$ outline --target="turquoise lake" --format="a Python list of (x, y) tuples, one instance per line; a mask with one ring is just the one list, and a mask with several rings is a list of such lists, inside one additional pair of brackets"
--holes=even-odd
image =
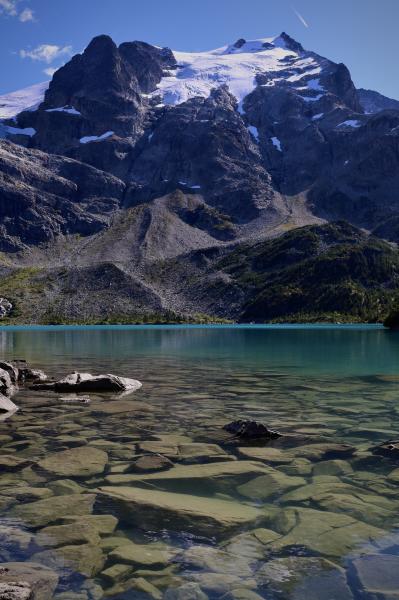
[[(399, 334), (377, 326), (238, 326), (26, 327), (0, 328), (0, 347), (3, 360), (23, 359), (57, 379), (71, 372), (110, 373), (140, 380), (143, 387), (130, 395), (116, 396), (105, 394), (64, 395), (49, 391), (21, 388), (13, 400), (21, 409), (0, 423), (0, 549), (1, 562), (35, 563), (48, 567), (59, 582), (51, 592), (57, 600), (141, 599), (166, 600), (363, 600), (391, 600), (397, 592), (394, 573), (399, 572), (399, 452), (380, 452), (379, 445), (399, 438)], [(222, 426), (237, 419), (254, 419), (281, 433), (281, 438), (268, 442), (239, 440), (226, 433)], [(110, 519), (105, 527), (97, 517)], [(85, 471), (85, 457), (92, 467)]]

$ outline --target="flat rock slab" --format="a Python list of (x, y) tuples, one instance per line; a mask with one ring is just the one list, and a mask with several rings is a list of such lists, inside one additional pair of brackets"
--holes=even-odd
[(55, 453), (37, 463), (37, 466), (49, 473), (55, 474), (58, 477), (88, 477), (103, 473), (108, 460), (108, 454), (102, 450), (89, 446), (83, 446)]
[(284, 535), (266, 546), (270, 551), (279, 551), (294, 546), (305, 547), (313, 552), (327, 556), (340, 558), (348, 554), (355, 548), (371, 542), (377, 544), (387, 536), (387, 531), (357, 520), (347, 515), (332, 512), (315, 510), (308, 508), (292, 507), (278, 512), (271, 520), (271, 526), (273, 530)]
[(82, 523), (78, 523), (76, 526), (66, 525), (50, 526), (40, 530), (36, 536), (35, 543), (40, 547), (44, 548), (49, 547), (49, 548), (61, 546), (65, 546), (75, 544), (85, 544), (100, 545), (100, 538), (95, 528), (91, 525)]
[(10, 511), (9, 515), (11, 518), (18, 519), (33, 527), (43, 527), (64, 517), (71, 515), (76, 516), (89, 515), (92, 511), (93, 506), (95, 499), (95, 494), (75, 494), (54, 497), (27, 504), (22, 504), (14, 506)]
[(0, 584), (15, 582), (23, 582), (29, 585), (33, 592), (32, 600), (50, 600), (58, 584), (59, 577), (56, 572), (38, 563), (30, 562), (9, 562), (0, 564)]
[(148, 567), (160, 567), (167, 566), (177, 553), (177, 549), (176, 551), (162, 543), (140, 544), (136, 544), (127, 540), (127, 541), (116, 548), (109, 555), (109, 559), (115, 562), (125, 564)]
[(291, 452), (282, 450), (277, 448), (265, 447), (239, 447), (238, 451), (240, 455), (246, 458), (263, 461), (268, 463), (283, 464), (290, 464), (294, 460), (294, 456), (289, 453)]
[(353, 560), (351, 564), (360, 585), (365, 591), (371, 594), (377, 594), (379, 598), (383, 598), (387, 595), (399, 594), (399, 556), (383, 554), (385, 555), (369, 555)]
[(105, 486), (98, 489), (100, 503), (104, 502), (107, 507), (112, 503), (113, 511), (121, 518), (142, 528), (158, 530), (162, 529), (180, 530), (184, 529), (188, 530), (193, 529), (212, 536), (221, 531), (248, 525), (252, 525), (263, 516), (260, 510), (242, 503), (178, 493), (160, 491), (155, 489), (145, 489), (130, 487)]
[(139, 413), (143, 412), (146, 413), (153, 412), (154, 408), (149, 405), (142, 402), (138, 402), (129, 400), (110, 400), (101, 402), (93, 403), (89, 406), (94, 413), (101, 415), (108, 415), (126, 413)]
[(326, 559), (302, 557), (289, 557), (271, 560), (260, 568), (256, 576), (260, 584), (273, 593), (283, 596), (285, 600), (329, 600), (333, 599), (346, 600), (354, 600), (346, 581), (345, 571)]
[(260, 463), (249, 461), (225, 461), (217, 463), (185, 465), (179, 465), (167, 471), (143, 474), (131, 474), (111, 475), (106, 478), (106, 483), (117, 484), (122, 484), (133, 483), (141, 481), (165, 481), (182, 480), (186, 481), (196, 479), (212, 480), (213, 479), (232, 477), (248, 477), (259, 475), (267, 472), (268, 467)]

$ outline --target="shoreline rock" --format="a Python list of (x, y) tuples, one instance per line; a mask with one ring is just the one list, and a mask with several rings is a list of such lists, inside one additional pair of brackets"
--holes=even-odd
[(87, 373), (74, 372), (57, 381), (53, 382), (33, 384), (30, 389), (49, 390), (53, 390), (60, 393), (77, 392), (132, 392), (142, 387), (142, 383), (138, 380), (117, 376), (112, 374), (94, 375)]

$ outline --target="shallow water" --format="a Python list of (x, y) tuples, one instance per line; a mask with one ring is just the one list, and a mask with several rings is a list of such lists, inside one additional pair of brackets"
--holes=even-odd
[[(96, 373), (108, 372), (141, 380), (144, 386), (132, 395), (117, 399), (92, 394), (89, 405), (62, 401), (58, 393), (23, 390), (13, 399), (22, 409), (0, 425), (0, 457), (6, 455), (28, 460), (34, 464), (0, 473), (0, 560), (39, 561), (55, 569), (61, 577), (57, 593), (60, 599), (155, 598), (202, 600), (226, 596), (246, 600), (281, 598), (300, 600), (368, 597), (365, 592), (388, 598), (396, 582), (377, 581), (381, 554), (394, 572), (398, 550), (399, 471), (394, 459), (374, 455), (369, 449), (399, 435), (399, 335), (374, 326), (309, 327), (197, 327), (17, 328), (0, 330), (0, 345), (4, 359), (22, 358), (56, 378), (74, 370)], [(94, 514), (113, 514), (120, 520), (115, 530), (88, 544), (101, 546), (101, 556), (94, 557), (85, 543), (85, 555), (78, 566), (75, 560), (84, 539), (61, 544), (48, 542), (40, 532), (44, 526), (64, 524), (68, 511), (37, 521), (20, 507), (31, 505), (36, 516), (43, 508), (32, 503), (47, 490), (54, 502), (66, 489), (54, 483), (63, 479), (63, 474), (50, 473), (38, 465), (40, 460), (69, 449), (100, 448), (109, 455), (104, 473), (64, 477), (80, 486), (83, 498), (87, 491), (111, 486), (153, 491), (153, 498), (164, 500), (165, 494), (178, 493), (190, 504), (189, 496), (212, 499), (219, 513), (228, 501), (234, 512), (255, 510), (256, 517), (238, 522), (214, 522), (178, 511), (132, 506), (100, 493), (93, 508)], [(281, 432), (283, 437), (266, 445), (239, 443), (223, 432), (223, 425), (238, 418), (256, 419)], [(175, 477), (139, 474), (134, 464), (138, 457), (152, 452), (166, 456), (173, 464), (188, 469)], [(119, 551), (129, 540), (160, 552), (163, 557), (146, 561)], [(190, 582), (196, 595), (182, 595), (181, 586)], [(126, 573), (114, 575), (114, 564), (125, 565)], [(202, 446), (189, 447), (190, 443), (217, 444), (219, 449)], [(23, 544), (19, 539), (21, 528), (29, 535)], [(363, 576), (365, 555), (370, 582)], [(228, 472), (233, 460), (241, 468)], [(201, 470), (200, 465), (213, 465), (213, 470)], [(141, 446), (142, 442), (156, 442), (154, 446)], [(66, 590), (76, 595), (61, 596)]]

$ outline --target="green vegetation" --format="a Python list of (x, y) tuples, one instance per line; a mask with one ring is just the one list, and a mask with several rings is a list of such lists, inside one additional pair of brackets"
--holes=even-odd
[(399, 286), (399, 252), (387, 243), (376, 238), (370, 237), (344, 222), (321, 226), (312, 226), (294, 230), (277, 239), (240, 247), (216, 265), (228, 274), (245, 293), (246, 298), (240, 320), (260, 322), (279, 321), (362, 321), (373, 322), (382, 321), (391, 308), (395, 291)]

